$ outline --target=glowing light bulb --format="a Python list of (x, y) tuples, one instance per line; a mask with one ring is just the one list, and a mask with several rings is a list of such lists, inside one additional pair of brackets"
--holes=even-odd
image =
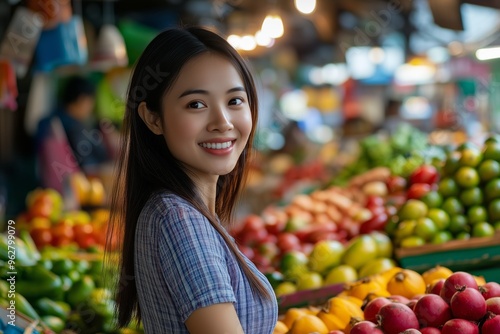
[(239, 49), (241, 44), (241, 39), (243, 39), (239, 36), (234, 34), (227, 37), (228, 44), (229, 43), (233, 48), (238, 49)]
[(241, 39), (240, 47), (242, 50), (249, 51), (253, 50), (256, 48), (257, 44), (255, 40), (254, 36), (250, 35), (243, 35)]
[(316, 0), (295, 0), (295, 6), (298, 11), (304, 14), (310, 14), (315, 11), (316, 5)]
[(262, 31), (260, 30), (256, 32), (255, 37), (255, 38), (257, 45), (262, 46), (269, 47), (273, 45), (274, 43), (274, 39), (270, 37), (265, 33)]
[(272, 38), (277, 38), (282, 37), (284, 33), (284, 29), (283, 22), (280, 16), (278, 15), (274, 15), (268, 14), (270, 15), (267, 15), (263, 22), (261, 30), (262, 31), (268, 36)]

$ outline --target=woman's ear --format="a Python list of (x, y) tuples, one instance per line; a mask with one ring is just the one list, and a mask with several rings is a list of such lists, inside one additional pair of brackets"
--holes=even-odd
[(145, 102), (144, 101), (139, 104), (138, 111), (139, 115), (144, 122), (150, 130), (152, 132), (157, 135), (159, 135), (163, 134), (161, 120), (158, 113), (150, 111), (147, 107)]

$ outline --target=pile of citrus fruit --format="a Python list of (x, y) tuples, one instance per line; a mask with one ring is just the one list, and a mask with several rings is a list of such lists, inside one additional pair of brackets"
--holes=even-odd
[(329, 299), (326, 304), (319, 307), (290, 308), (279, 319), (274, 330), (274, 334), (305, 334), (309, 333), (332, 334), (348, 333), (353, 334), (380, 334), (419, 333), (423, 334), (446, 333), (479, 333), (480, 328), (484, 334), (499, 333), (494, 330), (500, 330), (500, 284), (492, 282), (487, 282), (481, 277), (474, 276), (465, 272), (453, 272), (444, 267), (437, 266), (425, 272), (421, 275), (414, 271), (397, 267), (392, 268), (382, 273), (347, 284), (343, 292)]
[(472, 237), (492, 237), (500, 227), (500, 140), (496, 137), (489, 137), (481, 148), (471, 143), (465, 143), (449, 154), (440, 171), (440, 179), (430, 184), (429, 190), (417, 197), (409, 200), (404, 204), (386, 227), (386, 231), (391, 235), (397, 246), (404, 247), (419, 246), (428, 243), (439, 244), (456, 239), (468, 239)]

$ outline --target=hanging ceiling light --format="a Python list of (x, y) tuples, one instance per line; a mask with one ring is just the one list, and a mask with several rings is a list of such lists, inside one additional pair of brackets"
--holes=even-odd
[(316, 0), (295, 0), (295, 6), (298, 11), (304, 14), (310, 14), (315, 11), (316, 5)]
[(283, 22), (281, 18), (278, 14), (268, 14), (263, 21), (261, 31), (268, 36), (272, 38), (279, 38), (283, 36), (284, 32), (284, 27)]

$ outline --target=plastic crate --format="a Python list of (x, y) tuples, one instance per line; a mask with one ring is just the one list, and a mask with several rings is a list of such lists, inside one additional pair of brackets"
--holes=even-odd
[(465, 271), (477, 275), (483, 276), (488, 281), (500, 282), (500, 232), (497, 232), (494, 236), (490, 237), (476, 238), (472, 238), (468, 240), (455, 240), (439, 245), (426, 245), (410, 248), (400, 248), (395, 250), (396, 258), (403, 268), (411, 269), (421, 273), (437, 265), (446, 267), (453, 271)]

